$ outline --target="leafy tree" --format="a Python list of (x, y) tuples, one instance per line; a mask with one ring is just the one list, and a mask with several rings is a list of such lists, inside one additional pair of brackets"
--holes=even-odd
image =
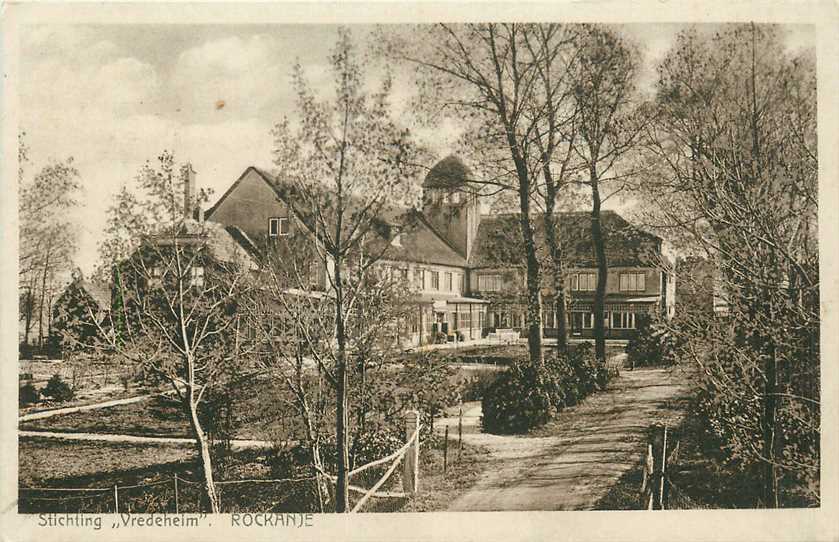
[(678, 36), (675, 46), (659, 65), (656, 124), (650, 130), (649, 149), (661, 166), (659, 178), (645, 187), (661, 225), (681, 232), (694, 243), (692, 248), (712, 262), (714, 287), (723, 303), (715, 303), (715, 311), (692, 311), (671, 325), (681, 344), (679, 355), (699, 365), (698, 381), (711, 427), (724, 439), (731, 459), (745, 468), (756, 468), (762, 482), (762, 506), (779, 507), (799, 493), (818, 501), (820, 403), (819, 398), (819, 286), (817, 228), (816, 74), (812, 52), (791, 55), (773, 25), (737, 25), (710, 36), (689, 29)]
[(77, 205), (77, 195), (81, 188), (78, 172), (74, 166), (72, 157), (62, 161), (52, 161), (42, 168), (31, 178), (27, 176), (27, 167), (30, 162), (29, 151), (25, 141), (25, 133), (21, 132), (19, 136), (18, 154), (19, 164), (18, 176), (19, 188), (19, 272), (18, 279), (21, 296), (19, 308), (21, 318), (24, 322), (24, 344), (29, 345), (33, 321), (37, 313), (38, 337), (38, 347), (43, 348), (52, 323), (52, 301), (56, 296), (62, 271), (68, 269), (76, 247), (76, 231), (67, 213)]
[[(628, 154), (638, 145), (645, 117), (636, 105), (635, 83), (638, 67), (637, 51), (617, 31), (601, 25), (587, 25), (581, 28), (577, 44), (578, 54), (574, 71), (574, 96), (576, 101), (575, 136), (571, 144), (588, 178), (584, 183), (591, 191), (591, 230), (598, 272), (593, 311), (596, 360), (605, 365), (605, 323), (604, 312), (606, 288), (608, 277), (608, 265), (601, 219), (601, 208), (604, 201), (621, 191), (627, 186), (626, 180), (638, 172), (624, 163)], [(607, 193), (608, 185), (618, 185)]]

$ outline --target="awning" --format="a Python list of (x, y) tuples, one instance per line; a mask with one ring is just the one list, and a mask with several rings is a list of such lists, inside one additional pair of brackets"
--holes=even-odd
[(652, 303), (660, 301), (658, 296), (648, 296), (650, 297), (645, 297), (631, 298), (623, 300), (623, 302), (630, 303)]

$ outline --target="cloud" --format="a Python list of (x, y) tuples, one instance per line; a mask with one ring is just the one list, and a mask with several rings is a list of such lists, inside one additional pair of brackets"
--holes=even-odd
[[(174, 66), (168, 88), (176, 105), (189, 115), (204, 122), (225, 121), (235, 118), (253, 118), (271, 115), (277, 106), (290, 100), (288, 78), (291, 72), (292, 61), (283, 52), (277, 39), (264, 34), (258, 34), (247, 37), (235, 36), (207, 42), (187, 50), (180, 54)], [(222, 99), (226, 105), (222, 110), (216, 109), (215, 104)]]

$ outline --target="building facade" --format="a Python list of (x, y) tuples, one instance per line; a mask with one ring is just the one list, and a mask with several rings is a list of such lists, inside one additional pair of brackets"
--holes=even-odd
[[(443, 341), (480, 339), (496, 329), (525, 329), (524, 264), (517, 215), (483, 215), (471, 171), (456, 157), (450, 156), (435, 164), (423, 181), (423, 202), (421, 210), (406, 209), (398, 216), (404, 226), (394, 238), (379, 265), (411, 286), (416, 311), (405, 333), (409, 344), (417, 345)], [(675, 291), (672, 274), (668, 272), (660, 238), (636, 228), (612, 211), (602, 213), (609, 270), (607, 284), (606, 317), (607, 338), (627, 338), (633, 334), (638, 313), (672, 314)], [(221, 225), (249, 250), (270, 238), (287, 236), (305, 225), (294, 217), (280, 182), (268, 173), (250, 166), (206, 214), (206, 219)], [(587, 213), (562, 213), (559, 222), (566, 263), (566, 290), (569, 301), (568, 324), (571, 337), (590, 338), (593, 332), (593, 303), (596, 272)], [(548, 285), (543, 290), (545, 309), (543, 320), (546, 337), (557, 333), (552, 307), (554, 293)], [(533, 217), (539, 249), (544, 253), (543, 228), (538, 217)], [(325, 289), (325, 276), (316, 276), (312, 281)], [(549, 273), (543, 272), (543, 285), (554, 283)]]

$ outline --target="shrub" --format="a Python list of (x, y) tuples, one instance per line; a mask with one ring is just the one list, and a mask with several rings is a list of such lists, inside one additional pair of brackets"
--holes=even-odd
[(652, 366), (664, 364), (670, 364), (675, 361), (673, 340), (671, 335), (664, 324), (646, 314), (639, 314), (636, 319), (637, 325), (637, 334), (629, 340), (626, 348), (627, 360), (631, 366)]
[(470, 371), (471, 375), (464, 379), (461, 384), (461, 397), (464, 402), (481, 400), (484, 396), (487, 390), (498, 378), (501, 372), (493, 369), (478, 369), (473, 371)]
[(539, 385), (533, 369), (528, 362), (517, 361), (499, 375), (498, 379), (487, 389), (482, 400), (482, 427), (485, 432), (497, 434), (521, 433), (545, 423), (548, 417), (548, 404), (543, 388)]
[(63, 380), (59, 374), (54, 374), (50, 379), (45, 387), (41, 390), (42, 395), (51, 397), (54, 401), (61, 402), (72, 400), (76, 394), (71, 387)]
[(39, 399), (39, 392), (31, 382), (29, 382), (19, 388), (19, 406), (23, 406), (32, 404), (36, 403)]

